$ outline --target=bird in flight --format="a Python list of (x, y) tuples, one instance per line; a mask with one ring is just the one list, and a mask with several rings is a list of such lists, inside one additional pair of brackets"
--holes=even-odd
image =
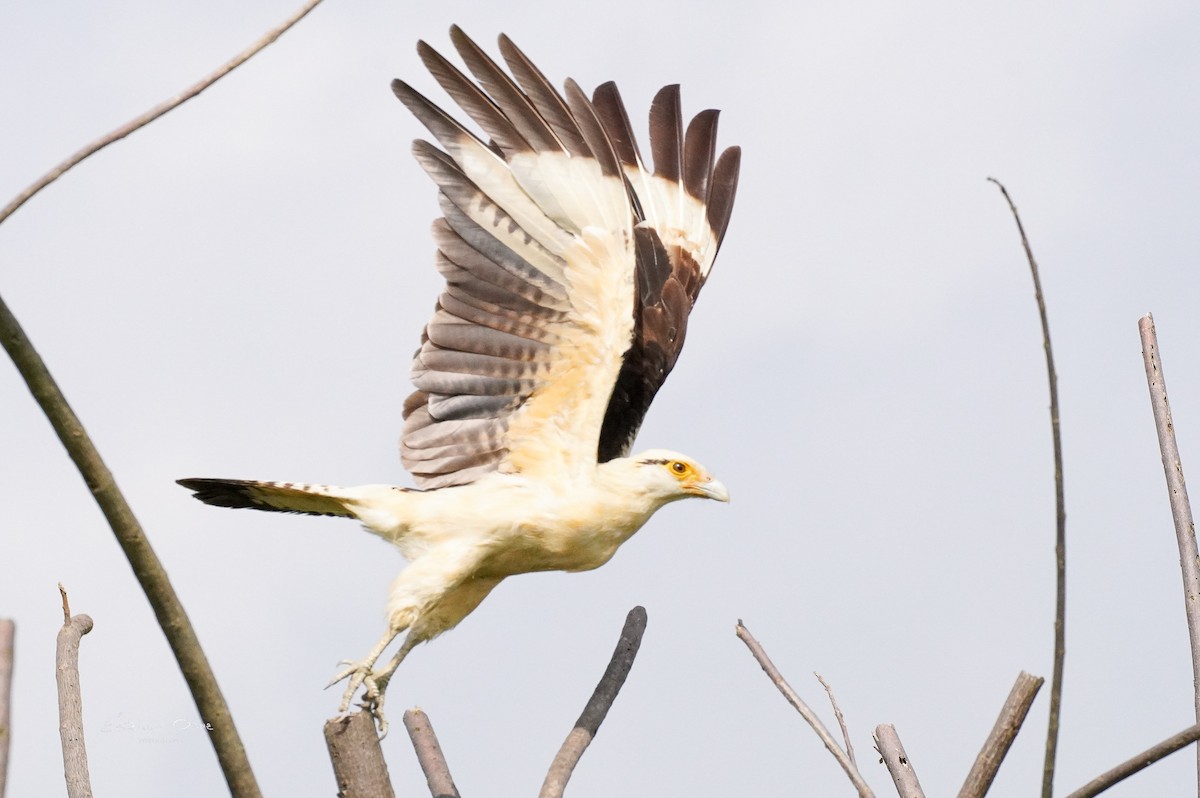
[[(505, 35), (498, 38), (507, 73), (455, 25), (450, 38), (475, 81), (422, 41), (417, 51), (431, 75), (483, 132), (481, 138), (401, 80), (391, 89), (441, 146), (417, 140), (412, 154), (437, 185), (442, 216), (434, 222), (435, 266), (447, 281), (410, 368), (415, 390), (404, 404), (401, 458), (418, 487), (375, 485), (345, 488), (319, 484), (195, 478), (178, 480), (200, 500), (215, 506), (350, 517), (399, 548), (407, 564), (389, 590), (386, 633), (362, 661), (353, 662), (330, 683), (348, 680), (339, 711), (345, 712), (359, 689), (384, 734), (383, 694), (398, 665), (414, 647), (459, 624), (506, 576), (547, 570), (583, 571), (600, 567), (663, 505), (689, 496), (728, 501), (727, 489), (704, 466), (683, 454), (657, 449), (629, 455), (645, 414), (682, 350), (690, 311), (710, 271), (731, 217), (741, 150), (732, 146), (716, 158), (717, 111), (701, 111), (684, 129), (678, 85), (659, 90), (650, 107), (650, 163), (642, 159), (617, 86), (605, 82), (589, 97), (569, 78), (563, 95)], [(408, 633), (384, 667), (375, 666), (398, 635)]]

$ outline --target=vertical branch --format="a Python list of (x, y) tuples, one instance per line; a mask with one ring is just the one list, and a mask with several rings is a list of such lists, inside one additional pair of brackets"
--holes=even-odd
[(92, 619), (86, 615), (70, 616), (65, 592), (60, 585), (64, 606), (64, 623), (58, 635), (56, 650), (56, 678), (58, 689), (59, 721), (67, 793), (69, 798), (91, 798), (92, 794), (83, 729), (82, 706), (78, 660), (81, 637), (93, 629)]
[(404, 712), (403, 721), (414, 747), (420, 765), (425, 775), (432, 798), (461, 798), (454, 782), (428, 716), (420, 708)]
[(912, 765), (893, 725), (889, 724), (882, 724), (875, 729), (876, 749), (880, 754), (893, 780), (894, 785), (900, 798), (926, 798)]
[(394, 793), (372, 716), (365, 712), (356, 712), (330, 719), (325, 723), (324, 733), (338, 788), (337, 795), (341, 798), (394, 798)]
[(1042, 798), (1052, 798), (1059, 729), (1065, 650), (1066, 541), (1065, 536), (1066, 517), (1063, 483), (1063, 467), (1056, 371), (1053, 358), (1047, 314), (1037, 264), (1016, 207), (1003, 184), (989, 176), (988, 181), (996, 184), (1009, 206), (1015, 221), (1031, 271), (1042, 329), (1049, 384), (1051, 421), (1055, 467), (1056, 525), (1056, 578), (1055, 643), (1048, 726), (1043, 771)]
[[(1157, 338), (1152, 316), (1148, 315), (1141, 318), (1138, 323), (1146, 374), (1179, 550), (1183, 581), (1186, 614), (1193, 667), (1196, 717), (1200, 722), (1200, 571), (1194, 525), (1168, 400)], [(1198, 784), (1200, 784), (1200, 752), (1198, 752)]]
[(7, 776), (9, 747), (11, 736), (10, 708), (14, 653), (15, 623), (10, 619), (0, 619), (0, 798), (5, 795)]

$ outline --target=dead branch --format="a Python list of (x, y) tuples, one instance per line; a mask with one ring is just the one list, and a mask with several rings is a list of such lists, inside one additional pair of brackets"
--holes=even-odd
[(912, 765), (892, 724), (882, 724), (876, 728), (874, 736), (876, 747), (891, 775), (900, 798), (924, 798), (924, 794)]
[(1068, 795), (1067, 798), (1091, 798), (1172, 753), (1200, 739), (1200, 724), (1197, 724), (1172, 736), (1092, 780), (1082, 787)]
[(0, 339), (67, 450), (105, 516), (152, 607), (191, 691), (201, 718), (212, 727), (211, 739), (232, 794), (238, 798), (258, 798), (260, 793), (228, 709), (193, 628), (162, 566), (137, 520), (96, 448), (43, 362), (4, 302), (0, 298)]
[[(261, 794), (226, 704), (193, 629), (163, 569), (132, 512), (89, 437), (8, 306), (0, 298), (0, 340), (75, 463), (109, 523), (151, 605), (172, 650), (202, 718), (212, 731), (210, 737), (231, 794), (237, 798), (257, 798)], [(0, 224), (32, 197), (89, 156), (146, 125), (195, 96), (257, 54), (310, 12), (321, 0), (308, 0), (298, 11), (218, 69), (189, 88), (81, 149), (38, 179), (0, 211)]]
[(790, 686), (772, 662), (761, 645), (739, 619), (736, 628), (736, 634), (745, 644), (769, 678), (815, 732), (826, 747), (842, 767), (861, 798), (874, 798), (874, 795), (855, 765), (837, 743), (814, 712), (810, 709)]
[(338, 788), (338, 796), (345, 798), (395, 798), (373, 719), (368, 712), (356, 712), (330, 719), (325, 723), (324, 733)]
[(616, 647), (607, 668), (581, 714), (552, 762), (539, 794), (539, 798), (557, 798), (561, 797), (577, 763), (595, 735), (627, 677), (637, 653), (647, 622), (647, 616), (644, 608), (638, 605), (629, 612)]
[(10, 619), (0, 619), (0, 798), (4, 796), (6, 787), (9, 745), (11, 737), (10, 718), (11, 694), (14, 654), (15, 623)]
[[(1196, 718), (1200, 722), (1200, 605), (1200, 570), (1193, 518), (1175, 435), (1173, 420), (1167, 395), (1158, 342), (1152, 316), (1148, 314), (1139, 320), (1138, 324), (1148, 385), (1180, 556), (1189, 639), (1192, 659), (1195, 692), (1194, 699)], [(1198, 752), (1198, 779), (1200, 779), (1200, 752)]]
[(958, 794), (958, 798), (982, 798), (988, 792), (1002, 762), (1016, 737), (1037, 694), (1044, 682), (1043, 678), (1033, 676), (1023, 671), (1018, 676), (1008, 696), (994, 725)]
[(92, 794), (83, 729), (82, 704), (78, 660), (81, 637), (93, 629), (92, 619), (86, 615), (77, 615), (66, 619), (57, 637), (56, 658), (60, 734), (67, 791), (69, 798), (91, 798)]
[(100, 150), (142, 128), (180, 105), (196, 96), (272, 43), (319, 4), (322, 0), (309, 0), (302, 7), (277, 27), (268, 32), (246, 49), (196, 83), (179, 93), (89, 144), (56, 166), (25, 189), (0, 211), (0, 224), (31, 198), (75, 166)]
[(1051, 798), (1058, 740), (1065, 654), (1065, 607), (1066, 577), (1065, 524), (1066, 520), (1063, 481), (1063, 465), (1057, 383), (1045, 303), (1036, 262), (1017, 209), (1004, 185), (994, 178), (987, 178), (997, 186), (1008, 204), (1016, 224), (1031, 271), (1042, 329), (1049, 385), (1051, 422), (1055, 467), (1056, 521), (1056, 579), (1055, 644), (1048, 725), (1043, 772), (1042, 798)]
[(413, 709), (405, 712), (403, 716), (404, 725), (408, 731), (420, 765), (425, 775), (432, 798), (459, 798), (459, 793), (453, 780), (428, 716), (421, 709)]
[(842, 712), (831, 687), (819, 673), (814, 672), (814, 675), (826, 691), (843, 737), (843, 741), (845, 745), (845, 750), (848, 757), (853, 764), (857, 765), (853, 748), (845, 720)]

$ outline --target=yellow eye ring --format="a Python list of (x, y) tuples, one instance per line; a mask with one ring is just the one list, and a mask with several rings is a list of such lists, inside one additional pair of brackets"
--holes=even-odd
[(690, 469), (687, 464), (677, 460), (670, 463), (670, 468), (675, 475), (682, 476), (686, 474)]

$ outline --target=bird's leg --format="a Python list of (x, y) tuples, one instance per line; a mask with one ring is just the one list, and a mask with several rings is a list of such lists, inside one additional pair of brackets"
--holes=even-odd
[(355, 694), (360, 686), (366, 685), (367, 695), (373, 692), (378, 696), (379, 690), (372, 671), (374, 664), (403, 628), (389, 627), (387, 632), (363, 660), (357, 662), (347, 661), (341, 662), (351, 666), (336, 675), (327, 686), (327, 688), (345, 679), (349, 679), (349, 684), (344, 692), (343, 697), (338, 709), (339, 713), (346, 712)]
[(381, 739), (387, 734), (388, 726), (383, 714), (383, 706), (387, 687), (396, 670), (408, 654), (423, 638), (417, 637), (411, 630), (399, 649), (384, 668), (372, 671), (365, 681), (366, 687), (364, 694), (367, 708), (371, 711), (377, 722)]

